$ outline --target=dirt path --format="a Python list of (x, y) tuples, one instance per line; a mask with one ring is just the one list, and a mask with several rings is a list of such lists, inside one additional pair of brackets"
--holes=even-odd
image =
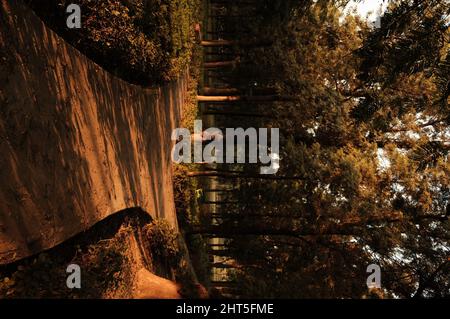
[(186, 89), (185, 79), (158, 89), (146, 89), (126, 83), (106, 72), (65, 42), (49, 29), (27, 8), (18, 1), (0, 0), (0, 222), (0, 264), (8, 263), (54, 246), (90, 227), (110, 215), (127, 208), (140, 207), (155, 218), (164, 218), (177, 228), (173, 197), (170, 152), (171, 147), (170, 134), (180, 121), (180, 112)]
[(153, 274), (146, 269), (142, 268), (137, 272), (136, 283), (136, 287), (134, 291), (133, 299), (181, 299), (182, 297), (179, 293), (180, 287), (172, 281), (159, 277)]

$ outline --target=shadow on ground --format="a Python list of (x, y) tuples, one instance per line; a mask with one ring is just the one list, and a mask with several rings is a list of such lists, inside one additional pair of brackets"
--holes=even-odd
[(177, 227), (173, 197), (170, 152), (171, 147), (170, 132), (179, 124), (181, 104), (184, 99), (185, 79), (161, 88), (150, 89), (128, 84), (106, 72), (65, 42), (49, 29), (20, 1), (1, 0), (0, 11), (0, 156), (0, 264), (6, 264), (52, 247), (87, 229), (108, 216), (131, 207), (140, 207), (154, 218), (164, 217), (172, 227)]

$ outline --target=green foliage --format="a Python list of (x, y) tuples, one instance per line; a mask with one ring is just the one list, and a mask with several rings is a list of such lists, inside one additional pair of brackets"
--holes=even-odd
[(178, 240), (178, 236), (176, 232), (174, 232), (173, 228), (169, 226), (167, 222), (162, 220), (160, 221), (154, 221), (149, 225), (144, 228), (144, 231), (148, 241), (149, 245), (149, 251), (151, 252), (153, 259), (158, 260), (164, 260), (170, 262), (172, 266), (178, 264), (180, 257), (180, 250)]
[[(284, 16), (275, 10), (270, 18), (250, 17), (250, 21), (236, 30), (231, 17), (223, 23), (223, 28), (247, 44), (231, 49), (240, 62), (234, 69), (221, 72), (226, 81), (217, 80), (217, 85), (228, 85), (247, 93), (255, 85), (276, 91), (278, 95), (290, 97), (285, 101), (264, 102), (257, 105), (239, 104), (228, 106), (271, 115), (258, 123), (267, 127), (280, 127), (281, 143), (279, 180), (238, 178), (221, 182), (238, 190), (220, 199), (237, 203), (217, 206), (220, 216), (213, 227), (205, 227), (204, 232), (227, 237), (227, 252), (234, 263), (233, 271), (238, 273), (237, 295), (247, 297), (322, 298), (413, 297), (441, 297), (450, 295), (450, 263), (447, 258), (450, 250), (449, 205), (450, 174), (448, 134), (448, 19), (449, 7), (447, 1), (392, 1), (388, 12), (384, 15), (381, 29), (371, 29), (360, 19), (342, 15), (339, 1), (300, 2)], [(365, 267), (374, 263), (380, 265), (384, 275), (382, 291), (367, 291)], [(220, 119), (220, 127), (255, 126), (251, 119), (238, 122), (235, 117)], [(257, 171), (258, 165), (235, 165), (227, 168), (248, 173)], [(272, 46), (247, 45), (251, 40), (265, 37), (272, 41)], [(229, 4), (227, 12), (235, 12), (233, 6)]]
[[(130, 282), (130, 261), (128, 260), (126, 234), (127, 230), (123, 229), (116, 237), (81, 247), (67, 247), (53, 251), (43, 253), (19, 263), (13, 272), (7, 271), (0, 276), (0, 296), (7, 298), (101, 298), (113, 292), (123, 296), (129, 295), (126, 282)], [(67, 274), (65, 269), (70, 264), (78, 264), (82, 270), (82, 289), (69, 289), (66, 285)]]
[(82, 13), (82, 28), (71, 30), (66, 27), (66, 18), (65, 8), (72, 2), (64, 0), (46, 0), (42, 1), (28, 0), (27, 2), (44, 21), (70, 43), (107, 70), (129, 82), (141, 85), (150, 85), (178, 77), (186, 69), (190, 59), (194, 41), (193, 26), (196, 20), (199, 8), (199, 0), (149, 0), (123, 1), (111, 0), (105, 1), (83, 0), (79, 1)]
[[(174, 166), (173, 182), (175, 203), (178, 220), (182, 233), (187, 233), (194, 227), (200, 224), (202, 219), (200, 204), (200, 198), (197, 191), (201, 190), (197, 181), (186, 176), (190, 166), (180, 165)], [(208, 250), (207, 241), (209, 240), (200, 235), (187, 235), (185, 238), (188, 253), (198, 279), (203, 285), (208, 286), (210, 279), (210, 272)]]
[(152, 262), (157, 273), (161, 271), (158, 267), (162, 267), (170, 272), (165, 275), (171, 277), (177, 282), (181, 284), (182, 288), (181, 294), (187, 298), (198, 298), (200, 292), (198, 288), (198, 278), (187, 246), (182, 237), (171, 227), (164, 220), (158, 220), (144, 227), (144, 232), (148, 246), (148, 250), (151, 256)]

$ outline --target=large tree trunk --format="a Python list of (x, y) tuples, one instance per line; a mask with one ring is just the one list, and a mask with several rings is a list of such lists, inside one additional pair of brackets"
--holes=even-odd
[(209, 102), (213, 103), (234, 102), (248, 102), (252, 103), (265, 102), (274, 102), (278, 101), (283, 102), (297, 101), (300, 99), (294, 96), (272, 95), (256, 95), (252, 96), (197, 96), (198, 102)]

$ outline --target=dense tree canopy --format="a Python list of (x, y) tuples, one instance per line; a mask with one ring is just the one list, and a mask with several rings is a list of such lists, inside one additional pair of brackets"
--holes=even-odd
[[(192, 232), (225, 239), (225, 248), (212, 253), (230, 257), (217, 267), (232, 268), (229, 278), (237, 281), (234, 294), (245, 297), (360, 297), (372, 295), (387, 297), (441, 297), (450, 295), (450, 166), (448, 155), (450, 150), (449, 63), (449, 2), (436, 0), (410, 1), (390, 1), (379, 28), (372, 28), (356, 17), (343, 14), (343, 1), (244, 1), (212, 1), (216, 24), (209, 43), (205, 43), (205, 54), (213, 64), (204, 63), (209, 85), (202, 93), (208, 96), (241, 96), (237, 102), (227, 102), (211, 99), (204, 103), (204, 115), (214, 115), (217, 127), (279, 127), (281, 134), (280, 171), (276, 180), (257, 178), (257, 165), (219, 165), (210, 169), (222, 185), (236, 190), (232, 192), (218, 192), (217, 213)], [(366, 268), (369, 264), (379, 264), (382, 270), (382, 289), (368, 292)]]

